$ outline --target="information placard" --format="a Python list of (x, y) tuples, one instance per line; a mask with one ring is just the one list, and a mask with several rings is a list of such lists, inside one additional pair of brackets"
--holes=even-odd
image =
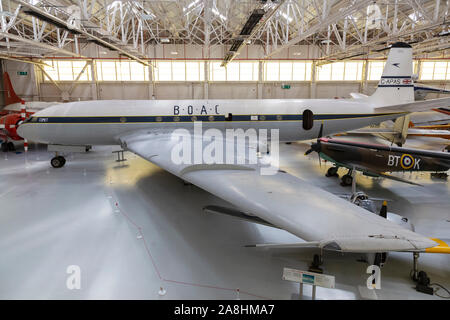
[(305, 284), (314, 285), (327, 288), (335, 288), (335, 277), (333, 276), (304, 271), (288, 268), (283, 268), (283, 275), (282, 279), (284, 280), (302, 283)]

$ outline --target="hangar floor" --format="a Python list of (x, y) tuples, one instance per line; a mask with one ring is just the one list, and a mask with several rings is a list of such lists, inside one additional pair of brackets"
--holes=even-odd
[[(203, 213), (202, 208), (210, 204), (227, 205), (223, 201), (194, 186), (185, 186), (181, 180), (133, 154), (126, 153), (127, 162), (118, 164), (111, 152), (114, 147), (99, 147), (86, 154), (74, 154), (68, 157), (66, 167), (59, 169), (51, 168), (49, 162), (51, 156), (42, 146), (32, 145), (29, 153), (0, 153), (0, 299), (298, 299), (298, 284), (281, 280), (283, 266), (307, 270), (314, 251), (266, 251), (242, 247), (247, 244), (275, 242), (295, 242), (297, 238), (283, 231), (238, 220), (225, 216)], [(450, 238), (450, 185), (448, 181), (430, 179), (429, 174), (416, 174), (411, 177), (424, 184), (425, 188), (384, 180), (377, 180), (357, 175), (357, 188), (373, 196), (391, 199), (389, 210), (407, 217), (415, 224), (417, 232), (428, 236)], [(381, 289), (375, 292), (365, 289), (367, 277), (365, 263), (357, 261), (360, 256), (325, 253), (324, 272), (336, 276), (336, 289), (317, 288), (317, 299), (442, 299), (416, 292), (409, 277), (412, 266), (412, 255), (407, 253), (392, 253), (381, 273)], [(294, 143), (280, 147), (282, 168), (333, 193), (347, 193), (351, 190), (340, 186), (337, 179), (324, 177), (328, 165), (318, 166), (317, 155), (303, 156), (308, 144)], [(426, 270), (432, 281), (450, 288), (450, 255), (422, 254), (419, 260), (420, 270)], [(68, 290), (66, 284), (69, 275), (66, 271), (71, 264), (81, 268), (81, 290)], [(311, 287), (305, 287), (305, 299), (311, 299)], [(423, 140), (414, 140), (415, 146), (423, 146)], [(160, 287), (165, 291), (165, 295), (159, 295)]]

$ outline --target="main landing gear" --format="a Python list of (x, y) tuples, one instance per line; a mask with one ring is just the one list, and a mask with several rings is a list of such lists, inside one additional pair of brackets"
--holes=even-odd
[(344, 186), (351, 186), (353, 181), (352, 172), (352, 170), (349, 170), (347, 174), (343, 176), (342, 175), (341, 181), (341, 185)]
[(431, 177), (434, 178), (442, 179), (446, 179), (448, 178), (448, 174), (445, 172), (433, 172), (432, 174), (431, 172)]
[(13, 142), (5, 142), (1, 143), (1, 148), (2, 152), (7, 152), (9, 151), (14, 152), (16, 150), (14, 145)]
[(66, 159), (62, 156), (60, 156), (56, 155), (55, 157), (51, 159), (51, 164), (53, 168), (60, 168), (64, 166), (66, 162)]
[(338, 173), (337, 173), (339, 168), (337, 167), (331, 167), (327, 170), (326, 177), (339, 177)]
[[(349, 169), (348, 173), (341, 177), (341, 185), (344, 186), (351, 186), (353, 181), (352, 173), (352, 169)], [(335, 166), (328, 168), (326, 175), (324, 176), (329, 177), (339, 177), (338, 171), (339, 167)]]

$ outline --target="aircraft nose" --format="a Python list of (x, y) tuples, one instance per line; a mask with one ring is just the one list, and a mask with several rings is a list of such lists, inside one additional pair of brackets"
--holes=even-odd
[(33, 131), (34, 131), (31, 124), (25, 122), (25, 123), (20, 124), (17, 129), (17, 132), (19, 136), (25, 139), (30, 140), (38, 140), (36, 136), (35, 138), (33, 135)]
[(315, 142), (317, 143), (313, 143), (311, 146), (311, 147), (314, 151), (319, 152), (321, 151), (321, 146), (319, 142)]
[(27, 129), (25, 129), (26, 123), (22, 123), (22, 125), (21, 123), (17, 129), (17, 132), (20, 137), (25, 138), (26, 138), (27, 133)]
[(314, 151), (316, 152), (320, 152), (321, 150), (320, 143), (318, 142), (314, 143), (312, 143), (310, 149), (305, 152), (305, 155), (307, 155)]

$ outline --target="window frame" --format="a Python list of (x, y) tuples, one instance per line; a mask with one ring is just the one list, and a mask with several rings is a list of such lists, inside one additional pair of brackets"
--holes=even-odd
[[(281, 83), (285, 82), (294, 83), (302, 83), (311, 82), (312, 80), (313, 60), (263, 60), (263, 68), (262, 77), (261, 81), (265, 83)], [(290, 80), (281, 80), (281, 63), (290, 63), (291, 75)], [(277, 80), (268, 79), (267, 75), (268, 73), (268, 69), (270, 64), (275, 65), (273, 64), (278, 64), (277, 71), (278, 75)], [(294, 81), (295, 75), (294, 71), (295, 69), (295, 64), (302, 64), (304, 67), (304, 80), (300, 80), (296, 79)]]
[[(49, 79), (45, 73), (41, 69), (43, 83), (49, 83), (53, 82), (62, 83), (69, 83), (73, 82), (80, 83), (90, 83), (93, 81), (92, 76), (92, 64), (89, 63), (89, 60), (79, 59), (44, 59), (43, 62), (48, 65), (56, 65), (52, 68), (56, 69), (57, 79)], [(59, 62), (70, 62), (70, 67), (72, 75), (72, 80), (60, 80), (61, 76), (60, 75), (60, 69)], [(87, 80), (83, 79), (84, 80), (76, 80), (79, 74), (74, 72), (74, 67), (73, 62), (79, 62), (82, 61), (88, 64), (84, 72), (87, 76)], [(52, 77), (52, 75), (46, 70), (47, 66), (43, 66), (43, 70), (47, 73)], [(80, 71), (85, 67), (83, 66)]]

